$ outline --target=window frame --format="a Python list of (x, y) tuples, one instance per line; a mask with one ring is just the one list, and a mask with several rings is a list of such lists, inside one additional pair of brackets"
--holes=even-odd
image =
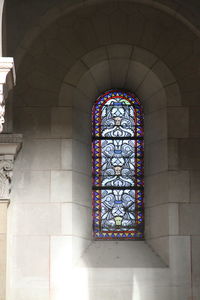
[[(142, 106), (138, 98), (132, 93), (128, 91), (116, 89), (113, 89), (105, 92), (96, 99), (92, 109), (92, 158), (93, 174), (92, 172), (93, 182), (92, 202), (93, 210), (93, 238), (99, 240), (99, 239), (106, 240), (125, 240), (134, 239), (144, 240), (144, 203), (143, 199), (144, 195), (144, 118)], [(103, 186), (96, 186), (96, 173), (98, 168), (99, 175), (101, 172), (101, 160), (102, 156), (100, 155), (101, 151), (100, 140), (104, 139), (106, 138), (101, 136), (101, 117), (102, 109), (107, 102), (111, 99), (119, 99), (119, 98), (123, 99), (133, 107), (134, 111), (134, 120), (135, 124), (134, 131), (134, 137), (128, 138), (130, 140), (134, 140), (136, 146), (134, 151), (135, 157), (134, 175), (135, 181), (135, 185), (128, 188), (135, 191), (135, 208), (134, 212), (136, 217), (136, 224), (134, 229), (127, 231), (121, 230), (115, 230), (109, 231), (101, 230), (101, 191), (107, 189)], [(140, 156), (138, 156), (138, 152), (140, 152)], [(117, 189), (113, 187), (113, 191)], [(97, 151), (99, 155), (97, 158)]]

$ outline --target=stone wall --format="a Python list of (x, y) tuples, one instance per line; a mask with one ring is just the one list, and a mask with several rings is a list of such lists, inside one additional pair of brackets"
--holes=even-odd
[[(5, 1), (4, 10), (5, 20), (3, 26), (4, 35), (3, 38), (3, 56), (14, 56), (16, 50), (22, 43), (23, 39), (30, 39), (30, 30), (32, 29), (33, 36), (38, 30), (42, 31), (43, 25), (48, 23), (53, 19), (57, 18), (60, 14), (65, 12), (65, 10), (72, 10), (76, 7), (82, 5), (82, 1), (78, 0), (74, 1), (68, 0), (34, 0), (28, 2), (19, 0), (1, 0), (2, 6)], [(189, 1), (185, 0), (180, 1), (176, 0), (143, 0), (142, 2), (148, 6), (159, 9), (179, 18), (190, 26), (193, 25), (195, 27), (199, 28), (200, 24), (199, 17), (199, 0), (193, 0)], [(91, 4), (98, 3), (98, 0), (91, 0), (86, 3)], [(133, 3), (141, 3), (140, 0), (128, 0)], [(112, 7), (113, 0), (105, 0), (105, 2), (110, 2)], [(103, 2), (104, 0), (100, 0), (99, 2)]]
[[(18, 82), (14, 92), (14, 130), (24, 134), (24, 143), (15, 165), (11, 205), (9, 209), (9, 240), (8, 281), (7, 294), (9, 300), (60, 300), (70, 295), (71, 299), (81, 299), (94, 300), (128, 299), (144, 300), (148, 296), (148, 300), (198, 300), (200, 273), (198, 269), (199, 208), (198, 199), (199, 168), (198, 159), (199, 136), (196, 124), (198, 118), (199, 74), (199, 39), (191, 30), (178, 20), (165, 13), (146, 5), (116, 2), (81, 7), (74, 12), (60, 17), (38, 36), (29, 48), (24, 46), (16, 60), (18, 68), (17, 77)], [(145, 108), (145, 241), (95, 242), (91, 239), (92, 222), (91, 209), (91, 152), (90, 148), (91, 124), (91, 108), (96, 98), (104, 91), (111, 88), (125, 88), (136, 93)], [(23, 58), (19, 64), (18, 57)]]
[(7, 207), (8, 203), (7, 201), (3, 201), (1, 202), (0, 203), (0, 246), (0, 299), (3, 300), (5, 299), (6, 281), (6, 245), (7, 229), (7, 225), (6, 227), (7, 221)]

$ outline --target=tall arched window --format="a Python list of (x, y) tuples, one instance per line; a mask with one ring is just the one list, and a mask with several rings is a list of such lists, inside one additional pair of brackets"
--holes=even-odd
[(92, 149), (93, 171), (93, 231), (95, 239), (143, 239), (144, 235), (143, 187), (143, 158), (143, 111), (139, 100), (134, 94), (120, 90), (109, 90), (99, 97), (95, 102), (92, 113)]

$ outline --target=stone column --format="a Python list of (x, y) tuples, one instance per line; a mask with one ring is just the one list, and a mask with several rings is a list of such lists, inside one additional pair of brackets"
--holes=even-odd
[(10, 198), (11, 184), (13, 169), (14, 161), (17, 154), (21, 146), (22, 142), (22, 135), (18, 134), (0, 134), (0, 300), (5, 300), (6, 294), (5, 296), (6, 286), (6, 250), (7, 228), (7, 208), (9, 204)]

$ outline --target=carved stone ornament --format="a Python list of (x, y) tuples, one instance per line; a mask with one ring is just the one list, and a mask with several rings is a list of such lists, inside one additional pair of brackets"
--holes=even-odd
[(7, 98), (9, 90), (11, 90), (15, 84), (15, 74), (14, 63), (13, 58), (7, 57), (0, 57), (0, 134), (3, 130), (3, 128), (5, 109), (5, 99)]
[(20, 134), (0, 134), (0, 201), (6, 200), (10, 200), (11, 184), (14, 162), (16, 156), (20, 149), (22, 145), (22, 135)]
[(11, 184), (11, 180), (13, 172), (13, 165), (14, 165), (12, 160), (5, 160), (0, 157), (0, 199), (8, 199), (10, 198)]

